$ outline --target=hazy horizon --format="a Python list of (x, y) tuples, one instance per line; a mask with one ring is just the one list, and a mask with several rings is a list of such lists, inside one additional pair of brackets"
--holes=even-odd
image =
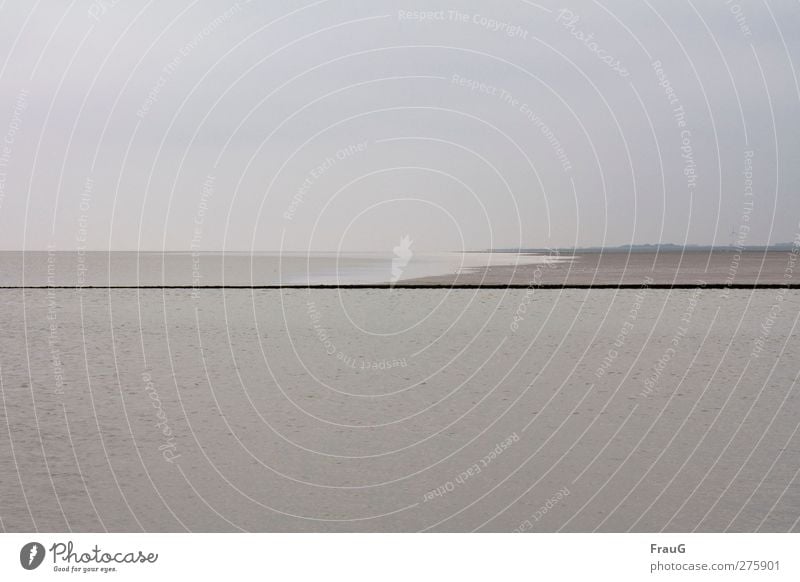
[[(463, 249), (424, 249), (415, 248), (414, 252), (420, 254), (521, 252), (545, 252), (554, 250), (605, 251), (658, 247), (661, 252), (675, 252), (696, 250), (703, 251), (711, 250), (726, 251), (736, 250), (743, 251), (782, 251), (789, 250), (797, 245), (797, 241), (780, 241), (766, 245), (748, 244), (741, 246), (733, 244), (723, 244), (709, 245), (688, 243), (684, 245), (668, 242), (627, 244), (599, 246), (551, 247), (506, 247)], [(124, 249), (63, 249), (46, 248), (0, 249), (0, 253), (45, 253), (49, 252), (60, 253), (131, 253), (154, 254), (271, 254), (275, 255), (288, 254), (359, 254), (392, 255), (392, 249), (377, 250), (327, 249), (213, 249), (193, 250), (189, 248), (181, 249)]]

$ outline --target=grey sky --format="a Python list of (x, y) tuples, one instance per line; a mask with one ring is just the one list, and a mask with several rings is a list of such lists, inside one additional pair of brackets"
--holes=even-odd
[[(520, 0), (440, 2), (128, 2), (4, 2), (0, 19), (0, 249), (89, 249), (389, 250), (407, 233), (421, 250), (673, 242), (730, 244), (733, 235), (746, 245), (794, 239), (800, 217), (800, 95), (793, 63), (800, 55), (800, 4), (787, 1), (753, 2), (525, 2)], [(743, 172), (752, 165), (752, 196)]]

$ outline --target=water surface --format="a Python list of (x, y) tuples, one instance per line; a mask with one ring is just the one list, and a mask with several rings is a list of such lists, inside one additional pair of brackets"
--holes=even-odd
[(0, 389), (0, 517), (5, 531), (92, 531), (472, 531), (797, 531), (800, 512), (800, 402), (797, 389), (800, 297), (797, 291), (621, 290), (205, 290), (16, 290), (0, 290)]

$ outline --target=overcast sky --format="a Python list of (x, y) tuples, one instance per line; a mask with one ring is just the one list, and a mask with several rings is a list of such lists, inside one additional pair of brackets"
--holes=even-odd
[(643, 243), (760, 244), (793, 240), (800, 227), (800, 93), (793, 64), (800, 56), (800, 4), (794, 1), (594, 2), (461, 1), (169, 2), (43, 0), (38, 2), (3, 2), (0, 11), (0, 249), (279, 250), (389, 250), (408, 234), (418, 251)]

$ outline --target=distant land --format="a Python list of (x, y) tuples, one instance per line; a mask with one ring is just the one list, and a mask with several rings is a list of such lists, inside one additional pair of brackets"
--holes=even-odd
[(784, 242), (771, 245), (744, 245), (740, 246), (728, 245), (682, 245), (669, 243), (657, 244), (646, 244), (624, 245), (609, 247), (594, 246), (586, 247), (533, 248), (505, 248), (491, 249), (477, 252), (508, 253), (546, 253), (555, 251), (561, 253), (597, 253), (601, 252), (610, 253), (643, 253), (666, 252), (740, 252), (744, 251), (751, 252), (786, 251), (790, 251), (795, 247), (795, 243), (789, 242)]

